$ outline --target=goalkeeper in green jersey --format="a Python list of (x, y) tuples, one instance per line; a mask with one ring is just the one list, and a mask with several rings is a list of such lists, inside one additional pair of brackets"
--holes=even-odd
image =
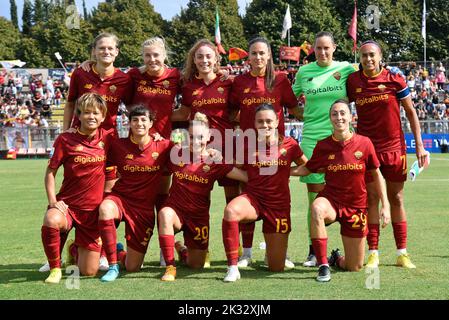
[[(344, 99), (347, 97), (346, 88), (346, 81), (349, 75), (355, 71), (354, 67), (347, 62), (339, 62), (333, 60), (333, 55), (336, 49), (336, 45), (332, 34), (328, 32), (320, 32), (315, 36), (314, 50), (316, 61), (301, 67), (296, 75), (295, 81), (292, 88), (296, 96), (304, 95), (305, 101), (303, 113), (304, 126), (303, 127), (301, 147), (306, 157), (310, 159), (317, 142), (331, 135), (332, 133), (332, 126), (329, 119), (329, 111), (333, 102), (339, 99)], [(318, 193), (324, 188), (324, 174), (311, 174), (305, 177), (299, 179), (307, 184), (309, 208), (307, 215), (308, 219), (309, 241), (309, 253), (307, 259), (303, 265), (311, 267), (316, 266), (316, 258), (310, 240), (310, 206)]]

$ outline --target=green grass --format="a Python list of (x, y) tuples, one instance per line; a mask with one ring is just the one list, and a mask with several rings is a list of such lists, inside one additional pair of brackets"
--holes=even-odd
[[(333, 271), (331, 283), (321, 284), (315, 281), (316, 269), (300, 267), (308, 249), (305, 214), (306, 206), (305, 185), (299, 184), (296, 178), (291, 179), (293, 231), (290, 236), (289, 255), (297, 266), (293, 270), (280, 273), (270, 273), (262, 265), (264, 252), (258, 248), (262, 240), (261, 223), (257, 224), (253, 252), (257, 262), (254, 268), (241, 271), (242, 279), (234, 284), (228, 284), (221, 282), (227, 267), (221, 237), (221, 222), (224, 205), (224, 196), (222, 188), (216, 187), (213, 192), (211, 218), (211, 248), (212, 268), (207, 270), (195, 271), (179, 266), (177, 280), (173, 283), (162, 283), (159, 279), (164, 270), (158, 266), (159, 256), (157, 233), (152, 238), (143, 269), (140, 273), (125, 273), (114, 283), (103, 284), (97, 278), (81, 278), (79, 291), (66, 289), (66, 275), (58, 286), (45, 285), (43, 281), (47, 275), (37, 271), (45, 259), (40, 237), (40, 229), (46, 206), (46, 197), (43, 182), (46, 160), (30, 160), (0, 161), (0, 240), (0, 299), (192, 299), (211, 300), (234, 299), (381, 299), (449, 299), (447, 266), (449, 259), (447, 243), (449, 220), (449, 154), (434, 154), (430, 167), (419, 176), (416, 182), (406, 182), (405, 201), (409, 224), (408, 250), (417, 266), (417, 270), (406, 270), (395, 266), (395, 248), (391, 225), (381, 232), (380, 251), (380, 289), (368, 290), (365, 285), (368, 274), (363, 270), (358, 273)], [(337, 223), (329, 228), (329, 249), (342, 246)], [(123, 240), (123, 223), (119, 229), (119, 239)], [(60, 172), (58, 181), (60, 184), (62, 172)], [(414, 160), (410, 155), (409, 164)]]

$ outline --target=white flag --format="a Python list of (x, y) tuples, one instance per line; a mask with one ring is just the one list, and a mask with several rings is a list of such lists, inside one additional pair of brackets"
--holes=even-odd
[(423, 6), (422, 23), (422, 36), (425, 41), (426, 39), (426, 4), (425, 0), (423, 2)]
[(62, 60), (62, 57), (59, 52), (56, 52), (54, 53), (56, 58), (60, 60)]
[(288, 4), (287, 8), (283, 23), (283, 28), (281, 36), (282, 40), (283, 39), (286, 37), (287, 33), (287, 31), (292, 27), (292, 23), (289, 6)]

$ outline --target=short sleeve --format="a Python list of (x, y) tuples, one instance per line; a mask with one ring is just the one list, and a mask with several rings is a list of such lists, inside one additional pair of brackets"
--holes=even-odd
[(60, 167), (63, 163), (65, 159), (64, 144), (64, 140), (62, 135), (60, 135), (55, 141), (53, 145), (54, 151), (52, 157), (51, 157), (49, 162), (48, 167), (52, 169), (56, 169)]

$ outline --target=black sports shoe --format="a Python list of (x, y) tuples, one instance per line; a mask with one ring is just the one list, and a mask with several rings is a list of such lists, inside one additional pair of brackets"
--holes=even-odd
[(331, 276), (330, 269), (328, 265), (322, 265), (319, 267), (318, 274), (318, 275), (316, 279), (319, 282), (328, 282), (331, 280)]
[(328, 262), (329, 266), (336, 266), (338, 267), (337, 261), (343, 256), (338, 248), (336, 249), (331, 251), (331, 254), (329, 258), (328, 256)]

